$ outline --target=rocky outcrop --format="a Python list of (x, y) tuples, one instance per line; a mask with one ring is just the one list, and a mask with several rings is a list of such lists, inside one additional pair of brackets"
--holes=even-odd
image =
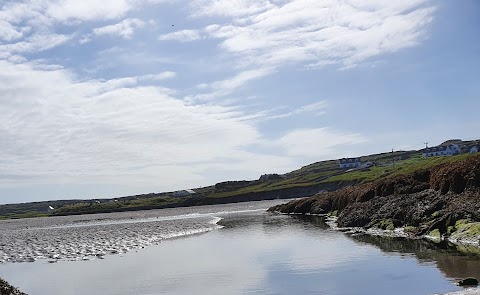
[(472, 277), (468, 278), (467, 278), (460, 281), (458, 283), (459, 286), (477, 286), (479, 283), (477, 279), (475, 278), (470, 278)]
[(370, 183), (352, 186), (337, 191), (318, 194), (312, 197), (294, 201), (270, 208), (269, 211), (277, 211), (285, 213), (309, 214), (324, 214), (334, 212), (338, 215), (338, 225), (344, 227), (379, 227), (384, 229), (396, 227), (408, 227), (412, 233), (418, 235), (427, 234), (435, 230), (442, 236), (449, 235), (458, 229), (458, 222), (466, 223), (480, 221), (480, 155), (460, 162), (439, 165), (430, 169), (418, 171), (407, 175), (400, 175), (375, 181)]
[(27, 295), (16, 288), (12, 286), (2, 279), (0, 277), (0, 295)]

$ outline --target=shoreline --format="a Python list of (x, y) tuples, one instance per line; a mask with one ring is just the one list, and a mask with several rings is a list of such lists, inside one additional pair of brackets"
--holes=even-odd
[[(299, 213), (285, 213), (278, 211), (270, 211), (270, 213), (291, 216), (316, 216), (325, 218), (325, 223), (333, 230), (339, 231), (348, 234), (356, 234), (360, 233), (375, 236), (390, 238), (401, 238), (413, 240), (424, 239), (436, 243), (443, 242), (447, 242), (453, 245), (467, 248), (467, 250), (474, 250), (472, 251), (461, 251), (466, 249), (465, 248), (459, 249), (457, 248), (458, 251), (464, 253), (472, 253), (480, 255), (480, 242), (480, 234), (469, 238), (471, 239), (464, 239), (445, 237), (440, 237), (428, 235), (420, 235), (422, 236), (414, 235), (407, 231), (405, 227), (399, 227), (392, 230), (372, 227), (368, 228), (358, 227), (342, 227), (337, 224), (338, 217), (327, 214), (315, 214), (309, 213), (305, 214)], [(470, 223), (475, 225), (478, 223)]]
[(7, 221), (1, 221), (0, 240), (0, 263), (29, 263), (40, 260), (52, 263), (60, 261), (75, 261), (103, 259), (111, 255), (137, 251), (144, 248), (161, 243), (166, 240), (189, 235), (199, 234), (222, 228), (219, 223), (224, 215), (246, 212), (265, 212), (266, 208), (280, 202), (272, 201), (263, 201), (219, 206), (211, 206), (140, 211), (91, 215), (29, 219), (23, 219)]

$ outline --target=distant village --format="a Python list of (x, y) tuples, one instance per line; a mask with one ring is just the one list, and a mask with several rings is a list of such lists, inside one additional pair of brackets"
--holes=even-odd
[[(470, 144), (466, 144), (460, 145), (452, 143), (453, 144), (443, 144), (438, 146), (432, 147), (427, 147), (421, 150), (422, 156), (425, 158), (437, 156), (451, 156), (460, 154), (465, 153), (478, 153), (480, 146), (477, 142)], [(362, 162), (360, 157), (356, 158), (345, 158), (339, 159), (339, 167), (343, 169), (369, 167), (374, 163), (368, 162)]]

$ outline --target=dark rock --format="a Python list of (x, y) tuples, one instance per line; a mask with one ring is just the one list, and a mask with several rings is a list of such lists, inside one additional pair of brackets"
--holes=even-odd
[(314, 196), (293, 201), (270, 209), (284, 213), (321, 214), (338, 211), (338, 225), (342, 227), (375, 227), (392, 229), (390, 227), (414, 227), (417, 235), (427, 234), (434, 230), (438, 230), (441, 235), (449, 235), (455, 227), (456, 222), (463, 219), (473, 222), (480, 221), (480, 156), (452, 163), (442, 164), (426, 170), (417, 171), (407, 175), (399, 175), (385, 178), (368, 183), (350, 186), (334, 191), (320, 193)]
[(458, 283), (459, 286), (477, 286), (479, 282), (477, 282), (479, 281), (475, 278), (469, 277), (471, 278), (467, 278), (460, 281)]
[(0, 295), (25, 295), (27, 294), (20, 291), (16, 288), (12, 286), (2, 279), (0, 277)]

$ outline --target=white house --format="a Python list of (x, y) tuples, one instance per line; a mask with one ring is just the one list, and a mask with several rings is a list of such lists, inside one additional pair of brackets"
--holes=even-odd
[(423, 157), (440, 156), (449, 156), (458, 154), (462, 151), (461, 150), (459, 146), (455, 144), (451, 144), (447, 146), (438, 146), (424, 149), (423, 153)]
[(477, 153), (478, 151), (478, 146), (474, 146), (470, 149), (470, 153)]
[(361, 159), (359, 158), (343, 158), (339, 160), (339, 164), (340, 168), (356, 168), (361, 166)]

